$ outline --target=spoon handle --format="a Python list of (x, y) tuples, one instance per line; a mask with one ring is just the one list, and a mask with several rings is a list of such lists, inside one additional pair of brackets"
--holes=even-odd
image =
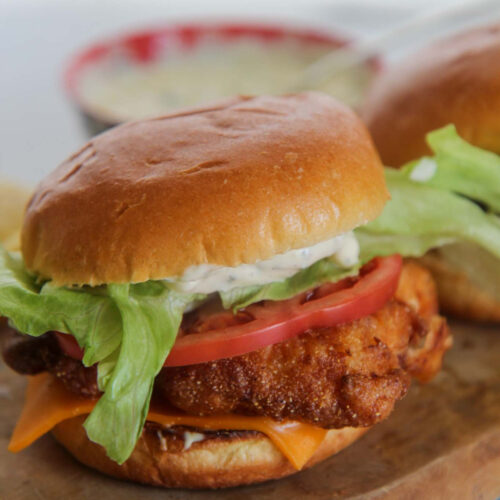
[(421, 15), (415, 16), (389, 30), (383, 32), (372, 37), (362, 39), (352, 44), (332, 51), (319, 58), (305, 69), (301, 76), (295, 83), (292, 90), (298, 90), (316, 87), (332, 76), (362, 63), (376, 55), (385, 52), (390, 46), (394, 46), (395, 42), (412, 34), (417, 34), (430, 25), (442, 22), (460, 15), (467, 15), (471, 16), (484, 13), (486, 7), (500, 9), (500, 0), (466, 0), (454, 5), (428, 11)]

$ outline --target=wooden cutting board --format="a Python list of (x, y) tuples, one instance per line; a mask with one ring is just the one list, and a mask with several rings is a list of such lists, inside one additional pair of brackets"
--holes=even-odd
[(23, 452), (13, 455), (6, 450), (9, 437), (22, 406), (24, 380), (0, 365), (0, 500), (38, 499), (61, 499), (124, 500), (140, 498), (144, 500), (225, 499), (351, 499), (355, 498), (378, 499), (480, 499), (493, 500), (500, 496), (500, 327), (482, 327), (460, 324), (452, 324), (456, 344), (447, 355), (444, 370), (433, 382), (425, 386), (414, 384), (406, 398), (400, 402), (390, 418), (377, 426), (351, 447), (311, 469), (282, 480), (229, 490), (195, 492), (178, 490), (162, 490), (119, 481), (105, 477), (75, 462), (50, 436), (46, 436)]

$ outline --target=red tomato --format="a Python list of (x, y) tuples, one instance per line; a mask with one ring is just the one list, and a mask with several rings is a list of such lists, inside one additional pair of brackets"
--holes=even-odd
[[(235, 315), (228, 311), (215, 314), (203, 313), (186, 329), (184, 324), (173, 348), (165, 362), (165, 366), (179, 366), (203, 363), (244, 354), (291, 338), (312, 328), (328, 327), (358, 319), (376, 312), (394, 295), (398, 283), (402, 265), (402, 259), (398, 254), (390, 257), (376, 258), (362, 268), (358, 276), (335, 283), (327, 283), (285, 301), (265, 301), (249, 306)], [(81, 359), (82, 351), (71, 336), (58, 333), (58, 338), (61, 348), (70, 356)]]
[(59, 332), (55, 332), (60, 347), (63, 352), (69, 356), (75, 359), (79, 359), (79, 360), (83, 359), (83, 351), (80, 347), (75, 339), (71, 335), (67, 334), (63, 334)]

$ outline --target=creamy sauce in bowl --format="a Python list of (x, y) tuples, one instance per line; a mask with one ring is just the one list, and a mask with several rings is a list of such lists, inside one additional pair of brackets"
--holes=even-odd
[[(126, 52), (118, 46), (105, 58), (85, 67), (79, 76), (77, 90), (81, 103), (86, 110), (112, 122), (119, 122), (164, 114), (178, 108), (200, 105), (229, 96), (240, 94), (254, 95), (287, 93), (306, 67), (334, 47), (326, 44), (289, 39), (266, 41), (242, 37), (230, 43), (210, 38), (188, 49), (168, 44), (168, 49), (155, 56), (153, 60), (145, 62), (133, 61)], [(354, 108), (359, 105), (374, 73), (373, 65), (367, 64), (339, 74), (315, 89), (331, 94)]]

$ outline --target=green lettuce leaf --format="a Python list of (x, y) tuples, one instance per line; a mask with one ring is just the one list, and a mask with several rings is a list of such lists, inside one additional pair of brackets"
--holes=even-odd
[[(355, 231), (361, 248), (361, 259), (366, 261), (375, 256), (381, 256), (399, 253), (405, 256), (420, 256), (430, 249), (454, 242), (471, 242), (500, 259), (500, 224), (497, 216), (483, 211), (476, 203), (456, 193), (431, 186), (426, 182), (416, 182), (409, 179), (403, 171), (386, 169), (386, 178), (391, 195), (391, 199), (386, 205), (381, 215), (375, 220)], [(477, 201), (486, 202), (482, 198)]]
[(109, 457), (121, 464), (130, 456), (141, 433), (147, 416), (154, 381), (174, 343), (182, 318), (185, 307), (195, 297), (188, 295), (180, 295), (170, 291), (164, 283), (152, 281), (133, 285), (111, 285), (107, 287), (110, 295), (121, 313), (123, 328), (121, 346), (113, 371), (107, 383), (105, 392), (84, 424), (89, 439), (104, 446)]
[[(500, 213), (500, 156), (492, 152), (473, 146), (461, 138), (452, 124), (441, 129), (429, 133), (426, 139), (434, 154), (431, 160), (437, 165), (435, 172), (424, 184), (443, 190), (455, 192), (474, 200), (480, 201), (496, 213)], [(411, 162), (401, 170), (403, 176), (410, 179), (414, 170), (429, 157), (420, 160)]]
[(50, 283), (38, 284), (35, 277), (27, 272), (20, 256), (7, 253), (0, 245), (0, 313), (8, 318), (11, 324), (18, 330), (32, 336), (38, 336), (53, 330), (73, 334), (81, 347), (85, 349), (84, 364), (89, 366), (99, 362), (110, 356), (119, 346), (121, 339), (121, 318), (118, 308), (105, 292), (105, 288), (94, 288), (86, 287), (77, 289), (53, 287)]

